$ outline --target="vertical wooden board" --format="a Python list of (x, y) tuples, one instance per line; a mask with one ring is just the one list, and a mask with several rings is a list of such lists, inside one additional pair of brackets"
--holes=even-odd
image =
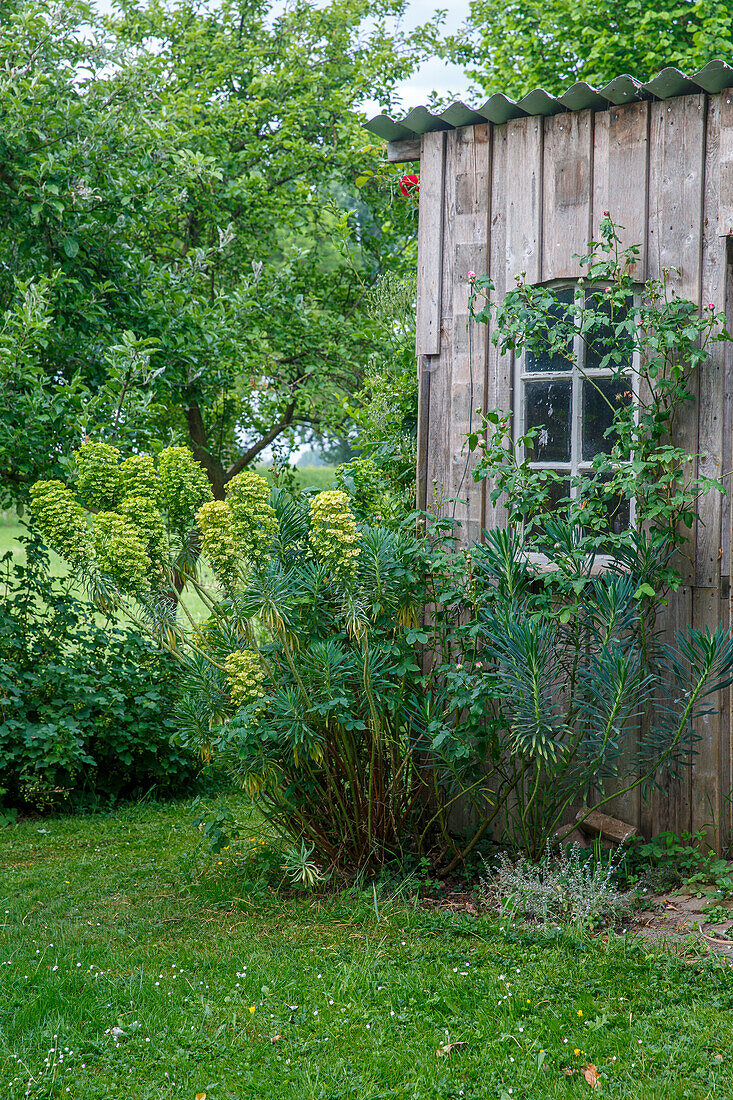
[[(648, 275), (660, 279), (665, 269), (669, 271), (668, 287), (671, 292), (700, 303), (701, 275), (706, 96), (694, 94), (651, 104), (650, 137), (649, 212), (647, 247)], [(692, 455), (697, 453), (698, 445), (696, 405), (689, 403), (681, 412), (674, 434), (676, 443)], [(687, 583), (694, 583), (696, 524), (692, 525), (687, 544), (675, 562)], [(693, 378), (689, 386), (697, 400), (697, 378)]]
[(543, 117), (531, 117), (508, 121), (506, 129), (507, 141), (504, 185), (506, 189), (506, 289), (513, 287), (516, 277), (524, 273), (529, 283), (539, 282), (541, 277), (541, 230), (543, 171)]
[[(664, 771), (661, 777), (662, 790), (654, 790), (646, 800), (640, 800), (640, 810), (639, 825), (644, 836), (650, 837), (669, 828), (679, 831), (689, 831), (691, 818), (691, 773), (688, 766), (683, 771), (681, 781), (672, 783)], [(670, 592), (667, 606), (658, 614), (656, 628), (663, 642), (672, 643), (677, 632), (688, 627), (692, 619), (692, 609), (693, 589), (687, 585), (674, 592)], [(660, 719), (653, 706), (646, 717), (645, 723), (652, 724)], [(671, 668), (666, 672), (670, 689), (673, 683)], [(665, 704), (666, 700), (663, 696), (660, 703)], [(688, 765), (691, 759), (687, 756)]]
[(443, 201), (445, 154), (445, 132), (425, 133), (422, 138), (418, 233), (416, 348), (418, 359), (424, 355), (437, 355), (440, 351), (440, 319), (442, 276), (442, 244), (444, 205)]
[[(490, 274), (495, 286), (494, 299), (499, 303), (523, 274), (530, 283), (539, 282), (541, 275), (541, 261), (543, 138), (542, 118), (517, 119), (494, 129), (492, 164), (490, 242)], [(487, 358), (487, 407), (496, 407), (506, 412), (512, 411), (512, 390), (513, 358), (511, 354), (500, 355), (493, 342), (493, 326), (489, 325), (490, 345)], [(491, 484), (485, 484), (484, 516), (486, 528), (503, 527), (507, 522), (507, 510), (500, 500), (495, 506), (490, 500)]]
[(451, 495), (450, 435), (453, 357), (453, 272), (455, 241), (455, 176), (454, 165), (457, 136), (456, 130), (443, 134), (445, 143), (441, 218), (442, 226), (440, 266), (442, 271), (439, 317), (440, 354), (430, 361), (429, 427), (427, 470), (428, 474), (427, 496), (428, 506), (440, 505), (441, 514), (451, 514), (452, 505), (443, 506), (443, 500)]
[[(490, 215), (488, 273), (494, 285), (493, 297), (496, 302), (502, 301), (507, 289), (507, 205), (511, 184), (508, 177), (507, 151), (508, 147), (507, 125), (493, 126), (492, 141)], [(492, 340), (493, 323), (489, 322), (488, 329), (487, 367), (485, 389), (485, 403), (487, 409), (499, 408), (505, 412), (510, 410), (512, 395), (512, 355), (501, 355)], [(483, 528), (502, 527), (506, 525), (506, 508), (490, 500), (492, 484), (486, 480), (483, 484), (484, 495), (483, 510)]]
[[(701, 278), (702, 308), (713, 306), (716, 312), (726, 310), (726, 241), (717, 235), (719, 191), (720, 153), (720, 95), (710, 99), (707, 113), (703, 199)], [(718, 479), (724, 475), (723, 461), (725, 418), (724, 414), (725, 348), (719, 342), (709, 345), (709, 353), (698, 374), (698, 475)], [(701, 497), (698, 503), (698, 518), (695, 551), (695, 585), (703, 587), (718, 587), (721, 577), (723, 498), (719, 492), (712, 490)]]
[(717, 232), (719, 236), (733, 236), (733, 90), (729, 89), (714, 98), (719, 101), (720, 115), (720, 167), (718, 183), (718, 213)]
[(636, 278), (642, 281), (646, 273), (647, 206), (648, 202), (649, 104), (641, 101), (596, 113), (594, 121), (592, 237), (598, 240), (600, 223), (607, 210), (617, 227), (623, 248), (640, 245), (639, 261), (632, 269)]
[(593, 113), (589, 110), (559, 114), (543, 119), (543, 157), (541, 277), (543, 281), (560, 278), (579, 278), (583, 272), (579, 260), (586, 254), (591, 232), (591, 220)]
[(445, 141), (445, 133), (424, 134), (421, 149), (421, 190), (419, 207), (418, 234), (416, 348), (418, 379), (417, 477), (417, 507), (427, 507), (432, 471), (430, 420), (430, 375), (433, 369), (439, 366), (441, 298), (442, 279)]
[[(731, 559), (733, 544), (731, 537), (731, 530), (733, 522), (733, 477), (730, 472), (733, 468), (733, 343), (727, 340), (723, 347), (723, 436), (722, 463), (726, 493), (722, 500), (721, 575), (730, 579), (733, 574)], [(725, 302), (726, 326), (729, 332), (733, 331), (733, 238), (719, 238), (725, 249)]]
[[(691, 812), (691, 827), (693, 832), (705, 827), (707, 840), (711, 844), (719, 840), (718, 835), (723, 825), (724, 801), (730, 793), (728, 766), (729, 757), (727, 736), (722, 736), (722, 727), (727, 718), (727, 691), (708, 698), (712, 712), (703, 716), (696, 722), (695, 731), (699, 739), (695, 747), (693, 762)], [(720, 593), (717, 588), (699, 588), (694, 591), (693, 608), (693, 620), (697, 628), (715, 631), (721, 620), (721, 606)]]
[(651, 103), (648, 246), (648, 266), (651, 277), (660, 277), (664, 268), (673, 269), (671, 285), (677, 294), (699, 301), (701, 269), (703, 166), (705, 139), (705, 95), (692, 95)]
[(469, 313), (470, 282), (468, 275), (470, 271), (482, 276), (488, 269), (488, 239), (491, 135), (489, 124), (460, 129), (457, 133), (452, 170), (455, 174), (455, 207), (453, 269), (453, 346), (451, 416), (449, 427), (450, 471), (450, 492), (456, 497), (455, 516), (461, 523), (461, 542), (469, 544), (480, 540), (482, 525), (482, 486), (474, 481), (472, 473), (477, 456), (469, 451), (466, 437), (480, 426), (481, 411), (484, 407), (484, 385), (486, 368), (487, 326), (471, 321)]
[(430, 394), (430, 370), (431, 358), (427, 356), (420, 356), (417, 360), (418, 384), (418, 414), (416, 446), (416, 507), (422, 511), (427, 507), (428, 485), (429, 412)]

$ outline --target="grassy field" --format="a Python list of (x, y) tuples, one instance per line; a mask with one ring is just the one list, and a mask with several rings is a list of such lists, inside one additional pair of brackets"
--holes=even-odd
[[(421, 909), (396, 892), (371, 890), (321, 898), (288, 897), (276, 890), (279, 857), (256, 829), (216, 857), (196, 851), (189, 806), (147, 804), (109, 815), (29, 821), (0, 831), (0, 1083), (3, 1097), (144, 1098), (310, 1100), (396, 1100), (583, 1097), (592, 1091), (582, 1070), (592, 1063), (600, 1075), (600, 1096), (618, 1098), (732, 1097), (733, 971), (724, 963), (648, 953), (627, 938), (610, 936), (607, 943), (518, 931), (495, 920)], [(248, 814), (245, 800), (229, 800), (239, 817)]]

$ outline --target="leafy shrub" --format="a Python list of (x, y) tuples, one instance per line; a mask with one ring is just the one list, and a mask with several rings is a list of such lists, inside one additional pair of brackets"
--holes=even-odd
[(533, 862), (523, 855), (513, 862), (505, 852), (501, 853), (496, 871), (487, 866), (487, 876), (481, 883), (484, 900), (504, 916), (511, 918), (522, 917), (539, 923), (544, 926), (572, 926), (576, 928), (589, 928), (618, 919), (628, 906), (614, 884), (614, 860), (589, 859), (576, 845), (562, 847), (556, 855), (548, 847), (539, 862)]
[(166, 792), (182, 789), (195, 778), (196, 765), (192, 755), (170, 744), (176, 730), (172, 714), (175, 691), (171, 659), (156, 652), (139, 633), (126, 626), (113, 627), (97, 623), (92, 606), (72, 593), (69, 583), (50, 577), (48, 556), (36, 536), (25, 538), (27, 564), (15, 564), (9, 552), (2, 559), (3, 600), (0, 606), (0, 784), (5, 802), (42, 810), (100, 799), (114, 799), (142, 791), (153, 785)]

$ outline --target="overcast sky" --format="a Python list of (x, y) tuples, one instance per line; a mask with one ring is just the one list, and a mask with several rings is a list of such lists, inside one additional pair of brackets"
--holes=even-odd
[[(466, 78), (462, 70), (457, 66), (435, 59), (424, 64), (412, 78), (404, 83), (401, 90), (403, 105), (406, 111), (416, 106), (425, 104), (431, 92), (435, 91), (444, 96), (450, 93), (460, 98), (465, 94)], [(405, 22), (405, 27), (414, 27), (430, 18), (436, 7), (447, 11), (444, 29), (450, 32), (455, 31), (467, 18), (469, 7), (469, 0), (439, 0), (435, 3), (427, 3), (423, 0), (411, 0)]]
[[(413, 107), (425, 104), (433, 91), (442, 96), (451, 95), (458, 99), (465, 96), (466, 79), (460, 67), (435, 59), (422, 65), (411, 79), (402, 83), (400, 90), (402, 110), (395, 110), (395, 114), (405, 113)], [(404, 29), (411, 29), (430, 19), (437, 9), (447, 11), (444, 30), (448, 32), (456, 30), (467, 17), (470, 0), (410, 0), (403, 24)], [(110, 12), (112, 8), (111, 0), (97, 0), (97, 8), (103, 12)], [(369, 116), (378, 112), (377, 104), (364, 103), (363, 108)], [(273, 0), (272, 6), (275, 11), (282, 6), (282, 0)]]

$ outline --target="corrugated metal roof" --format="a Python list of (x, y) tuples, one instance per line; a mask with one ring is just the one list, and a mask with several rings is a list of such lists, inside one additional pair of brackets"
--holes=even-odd
[(665, 68), (649, 82), (643, 83), (628, 75), (617, 77), (598, 90), (584, 82), (575, 83), (559, 97), (551, 96), (540, 87), (516, 102), (501, 93), (492, 94), (480, 107), (472, 108), (461, 102), (454, 103), (439, 114), (433, 114), (421, 105), (413, 109), (398, 121), (383, 113), (366, 123), (367, 129), (388, 141), (397, 141), (414, 138), (426, 132), (454, 129), (487, 121), (500, 124), (514, 118), (536, 115), (547, 115), (590, 108), (603, 108), (649, 98), (663, 99), (702, 92), (716, 93), (733, 86), (733, 68), (721, 60), (714, 60), (689, 77), (673, 66)]

